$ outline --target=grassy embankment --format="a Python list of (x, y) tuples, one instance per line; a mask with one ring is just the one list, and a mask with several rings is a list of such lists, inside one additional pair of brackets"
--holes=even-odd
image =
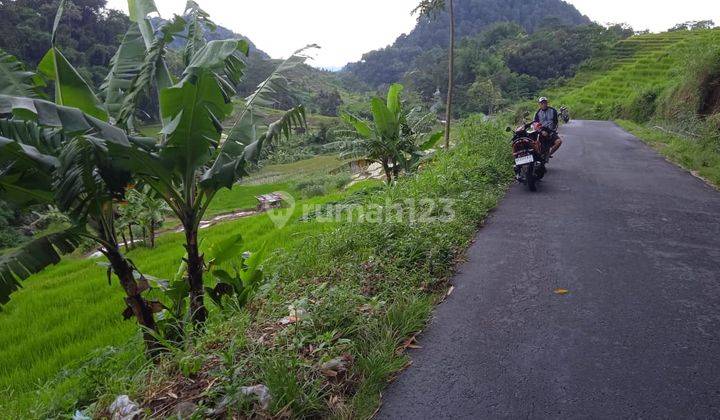
[[(194, 402), (201, 416), (224, 400), (229, 413), (248, 413), (259, 408), (237, 394), (240, 386), (267, 384), (273, 397), (267, 415), (368, 417), (377, 407), (379, 394), (388, 379), (408, 362), (397, 349), (426, 322), (432, 306), (442, 295), (457, 258), (463, 251), (480, 223), (503, 194), (511, 176), (505, 133), (474, 118), (461, 126), (459, 144), (452, 152), (441, 154), (418, 175), (407, 177), (391, 188), (374, 183), (359, 184), (346, 191), (300, 201), (287, 226), (276, 228), (266, 214), (225, 223), (202, 232), (207, 244), (241, 232), (250, 251), (266, 245), (272, 253), (264, 265), (270, 283), (248, 309), (216, 311), (204, 337), (188, 348), (178, 349), (159, 367), (148, 366), (140, 354), (140, 345), (135, 325), (120, 321), (120, 293), (117, 286), (107, 288), (103, 270), (86, 260), (68, 260), (27, 281), (25, 289), (14, 296), (5, 313), (0, 314), (3, 368), (0, 383), (16, 391), (1, 404), (4, 413), (37, 417), (66, 413), (100, 399), (89, 411), (102, 409), (120, 392), (151, 404), (159, 383), (167, 384), (180, 399)], [(391, 205), (404, 205), (405, 217), (400, 220), (378, 220), (374, 223), (328, 222), (314, 217), (302, 218), (302, 204), (326, 204), (361, 205), (372, 214)], [(130, 256), (143, 271), (163, 277), (172, 276), (182, 253), (180, 234), (161, 236), (156, 251), (134, 250)], [(408, 200), (418, 203), (415, 215), (445, 216), (444, 207), (431, 208), (426, 199), (451, 199), (454, 218), (409, 222)], [(348, 360), (347, 371), (335, 378), (321, 374), (320, 364), (344, 354)], [(276, 321), (288, 315), (288, 304), (306, 314), (296, 323), (284, 327)], [(209, 386), (186, 388), (187, 378)], [(33, 383), (55, 378), (37, 392)], [(65, 365), (65, 372), (54, 376)]]
[(712, 30), (672, 32), (634, 36), (617, 44), (607, 57), (587, 63), (573, 79), (550, 94), (557, 106), (564, 105), (569, 107), (573, 118), (596, 119), (612, 119), (660, 151), (671, 160), (720, 186), (720, 29)]

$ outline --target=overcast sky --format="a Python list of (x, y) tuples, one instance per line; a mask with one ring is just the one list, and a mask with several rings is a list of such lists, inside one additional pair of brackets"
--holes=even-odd
[[(317, 43), (323, 48), (314, 54), (316, 58), (311, 64), (318, 67), (339, 68), (350, 62), (359, 60), (364, 52), (390, 45), (399, 34), (410, 32), (416, 20), (409, 13), (419, 1), (413, 0), (198, 0), (199, 4), (208, 12), (216, 23), (249, 37), (257, 46), (275, 58), (287, 57), (294, 50), (311, 43)], [(568, 0), (584, 14), (599, 23), (630, 23), (636, 30), (649, 29), (654, 32), (666, 30), (680, 21), (712, 19), (720, 25), (720, 0)], [(171, 17), (174, 13), (182, 14), (185, 0), (155, 0), (163, 17)], [(108, 6), (127, 11), (127, 0), (108, 0)]]

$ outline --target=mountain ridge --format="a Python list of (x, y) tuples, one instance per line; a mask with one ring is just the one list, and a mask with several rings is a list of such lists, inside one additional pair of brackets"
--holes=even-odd
[[(496, 22), (512, 22), (517, 23), (530, 33), (546, 25), (561, 25), (578, 26), (592, 23), (590, 18), (582, 14), (572, 5), (562, 0), (464, 0), (456, 3), (456, 32), (458, 41), (479, 34), (484, 29)], [(374, 86), (396, 82), (401, 79), (402, 75), (413, 67), (413, 61), (423, 52), (433, 48), (446, 46), (449, 39), (448, 29), (449, 17), (445, 11), (432, 18), (422, 17), (412, 31), (397, 38), (394, 43), (384, 48), (365, 53), (360, 61), (347, 64), (343, 70), (352, 73), (364, 82)]]

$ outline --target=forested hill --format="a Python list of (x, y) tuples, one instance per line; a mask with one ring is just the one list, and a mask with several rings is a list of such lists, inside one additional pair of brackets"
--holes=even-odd
[[(65, 13), (61, 21), (56, 42), (62, 47), (63, 53), (79, 70), (86, 79), (90, 80), (98, 87), (107, 73), (107, 65), (117, 49), (121, 38), (129, 25), (129, 19), (122, 11), (105, 9), (106, 0), (75, 0), (67, 4)], [(15, 56), (29, 67), (34, 68), (51, 46), (51, 31), (59, 0), (7, 0), (0, 3), (0, 49)]]
[[(106, 8), (106, 0), (73, 0), (67, 3), (66, 10), (61, 21), (57, 42), (62, 48), (64, 55), (79, 69), (81, 73), (97, 87), (101, 84), (107, 73), (107, 66), (115, 52), (129, 24), (129, 19), (123, 12)], [(0, 2), (0, 49), (14, 56), (31, 68), (35, 67), (50, 46), (50, 34), (59, 0), (10, 0)], [(248, 40), (251, 46), (252, 60), (266, 60), (270, 58), (265, 52), (256, 48), (251, 40), (226, 28), (218, 26), (215, 31), (205, 30), (207, 40), (219, 39), (240, 38)], [(179, 40), (172, 46), (179, 49)], [(157, 17), (154, 21), (156, 26), (160, 23)]]
[[(458, 39), (474, 36), (490, 25), (496, 22), (513, 22), (519, 24), (526, 32), (533, 32), (543, 26), (569, 25), (573, 26), (592, 23), (590, 19), (582, 14), (573, 6), (561, 0), (462, 0), (456, 2), (455, 10)], [(400, 36), (392, 46), (366, 53), (361, 61), (349, 64), (345, 69), (372, 86), (395, 82), (401, 79), (404, 73), (411, 69), (416, 58), (423, 52), (436, 47), (443, 47), (447, 45), (449, 36), (448, 32), (449, 16), (445, 12), (432, 19), (423, 18), (409, 34)]]

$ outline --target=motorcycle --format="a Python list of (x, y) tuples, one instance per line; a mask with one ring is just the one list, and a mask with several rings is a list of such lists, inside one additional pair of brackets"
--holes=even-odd
[(513, 156), (515, 160), (515, 169), (516, 178), (519, 182), (527, 185), (530, 191), (537, 191), (537, 182), (544, 178), (547, 171), (546, 166), (549, 156), (549, 149), (545, 148), (541, 140), (542, 132), (542, 124), (535, 122), (519, 126), (513, 131), (509, 126), (506, 131), (514, 133), (512, 141)]
[(561, 120), (565, 123), (568, 123), (570, 120), (570, 116), (569, 111), (566, 106), (562, 106), (559, 112)]

